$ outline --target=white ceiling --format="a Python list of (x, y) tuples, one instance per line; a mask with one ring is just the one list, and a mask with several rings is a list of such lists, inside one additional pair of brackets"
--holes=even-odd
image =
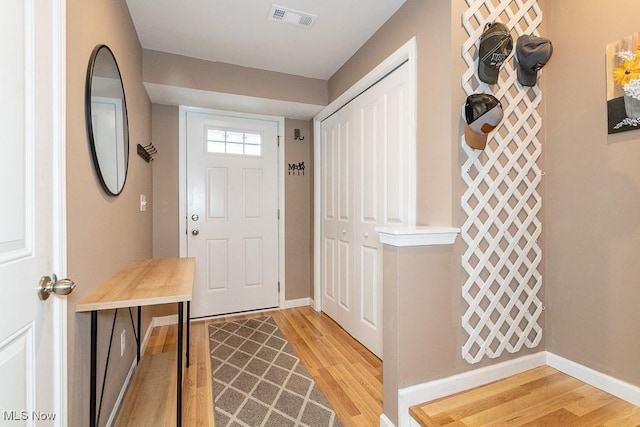
[[(326, 80), (334, 74), (406, 0), (174, 0), (126, 0), (143, 48), (214, 61)], [(314, 25), (310, 29), (267, 20), (272, 4), (318, 15)]]

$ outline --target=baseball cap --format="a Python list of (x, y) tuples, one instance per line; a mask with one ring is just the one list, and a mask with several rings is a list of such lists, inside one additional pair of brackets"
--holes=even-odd
[(498, 80), (498, 76), (500, 68), (504, 62), (511, 53), (513, 49), (513, 40), (507, 27), (503, 23), (496, 22), (494, 23), (488, 23), (485, 28), (480, 40), (479, 52), (478, 73), (479, 79), (483, 82), (490, 84), (496, 84)]
[(465, 129), (465, 142), (472, 148), (481, 150), (485, 148), (487, 140), (487, 134), (497, 127), (503, 117), (503, 110), (500, 101), (492, 95), (488, 94), (473, 94), (468, 96), (464, 107)]
[(551, 56), (553, 51), (553, 47), (551, 41), (546, 38), (529, 35), (524, 35), (519, 37), (516, 44), (517, 72), (518, 81), (524, 86), (535, 86), (537, 79), (537, 72), (547, 63)]

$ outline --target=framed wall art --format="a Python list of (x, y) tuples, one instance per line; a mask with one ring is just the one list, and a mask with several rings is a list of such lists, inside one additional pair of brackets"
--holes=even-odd
[(640, 31), (622, 39), (608, 44), (606, 50), (608, 134), (640, 129)]

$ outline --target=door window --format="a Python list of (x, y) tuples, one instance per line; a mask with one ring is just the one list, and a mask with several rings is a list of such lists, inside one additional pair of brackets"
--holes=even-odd
[(234, 130), (206, 127), (206, 141), (207, 153), (218, 154), (228, 154), (250, 156), (262, 156), (262, 136), (260, 133), (238, 130)]

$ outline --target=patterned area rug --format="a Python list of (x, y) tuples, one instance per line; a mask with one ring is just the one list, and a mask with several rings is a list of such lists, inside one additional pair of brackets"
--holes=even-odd
[(265, 317), (218, 324), (209, 325), (210, 346), (212, 360), (215, 427), (287, 427), (291, 426), (332, 427), (342, 425), (329, 403), (297, 356), (295, 352), (271, 317)]

